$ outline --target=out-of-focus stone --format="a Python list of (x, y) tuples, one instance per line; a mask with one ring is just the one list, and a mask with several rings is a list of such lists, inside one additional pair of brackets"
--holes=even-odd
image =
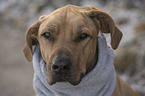
[(144, 32), (145, 30), (145, 22), (140, 22), (140, 23), (136, 25), (135, 29), (137, 34), (141, 32)]

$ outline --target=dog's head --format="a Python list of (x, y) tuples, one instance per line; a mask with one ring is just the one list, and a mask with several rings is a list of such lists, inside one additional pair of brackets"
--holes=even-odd
[(111, 35), (111, 45), (113, 49), (117, 48), (122, 36), (122, 34), (118, 28), (115, 25), (111, 17), (106, 13), (102, 11), (94, 6), (89, 5), (87, 6), (81, 7), (70, 5), (69, 5), (62, 8), (58, 9), (50, 14), (49, 15), (41, 16), (38, 21), (29, 27), (26, 33), (26, 43), (24, 47), (23, 51), (28, 61), (32, 61), (32, 46), (38, 44), (40, 44), (41, 53), (43, 58), (46, 63), (48, 79), (48, 83), (51, 85), (57, 82), (63, 81), (67, 81), (71, 83), (73, 85), (78, 85), (81, 80), (81, 79), (86, 73), (95, 62), (94, 62), (96, 58), (94, 58), (97, 53), (96, 52), (97, 40), (97, 36), (100, 29), (102, 33), (110, 33)]

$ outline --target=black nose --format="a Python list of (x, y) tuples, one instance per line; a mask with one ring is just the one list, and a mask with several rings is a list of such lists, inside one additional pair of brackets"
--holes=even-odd
[(71, 63), (69, 59), (62, 58), (58, 58), (52, 65), (52, 71), (53, 71), (57, 74), (64, 74), (68, 72), (71, 68)]

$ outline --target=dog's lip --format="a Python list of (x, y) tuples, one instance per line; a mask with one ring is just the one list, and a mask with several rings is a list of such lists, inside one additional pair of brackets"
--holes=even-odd
[(68, 82), (72, 85), (74, 86), (78, 85), (81, 81), (83, 76), (80, 76), (82, 77), (78, 80), (77, 81), (73, 79), (69, 78), (69, 76), (64, 75), (60, 75), (58, 76), (56, 77), (58, 78), (54, 78), (49, 84), (50, 85), (57, 84), (55, 83), (62, 82)]
[(64, 77), (66, 76), (60, 75), (59, 76), (58, 75), (56, 79), (55, 77), (53, 80), (52, 79), (50, 83), (49, 81), (49, 85), (52, 85), (58, 82), (67, 82), (68, 80)]
[(81, 81), (81, 80), (77, 82), (72, 82), (71, 80), (67, 80), (63, 78), (60, 78), (56, 80), (51, 82), (51, 83), (48, 84), (51, 85), (55, 84), (59, 82), (68, 82), (74, 86), (78, 85)]

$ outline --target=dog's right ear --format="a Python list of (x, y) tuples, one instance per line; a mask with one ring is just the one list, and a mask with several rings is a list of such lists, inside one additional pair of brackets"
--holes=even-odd
[(27, 60), (30, 62), (32, 61), (32, 57), (33, 53), (32, 50), (32, 46), (38, 44), (38, 42), (37, 37), (40, 24), (40, 22), (47, 16), (45, 15), (44, 15), (40, 17), (38, 21), (37, 21), (28, 28), (25, 35), (25, 44), (23, 48), (23, 52)]
[(84, 13), (88, 15), (93, 21), (96, 26), (100, 29), (102, 33), (110, 33), (111, 35), (111, 45), (114, 50), (118, 47), (118, 46), (122, 37), (122, 32), (118, 29), (114, 23), (114, 22), (110, 15), (96, 7), (92, 5), (88, 5), (83, 7), (85, 9)]

